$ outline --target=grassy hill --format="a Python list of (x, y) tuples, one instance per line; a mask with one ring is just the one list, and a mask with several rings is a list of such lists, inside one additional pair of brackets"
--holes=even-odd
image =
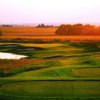
[(65, 99), (70, 100), (91, 100), (89, 99), (95, 100), (99, 100), (100, 98), (100, 87), (99, 89), (100, 81), (100, 44), (99, 42), (95, 42), (91, 41), (93, 42), (70, 42), (56, 43), (38, 44), (30, 43), (32, 44), (24, 43), (0, 43), (0, 52), (7, 52), (19, 54), (23, 54), (29, 56), (25, 59), (15, 60), (0, 60), (0, 98), (3, 100), (32, 100), (57, 100), (55, 99), (61, 100)]

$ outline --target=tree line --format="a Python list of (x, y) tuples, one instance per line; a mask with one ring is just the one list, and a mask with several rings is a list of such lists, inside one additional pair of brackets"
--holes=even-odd
[(87, 24), (86, 25), (80, 24), (72, 24), (74, 25), (69, 24), (65, 25), (64, 24), (60, 26), (59, 26), (57, 30), (56, 31), (56, 35), (100, 35), (100, 26), (98, 26)]
[(42, 28), (46, 28), (53, 27), (55, 26), (51, 25), (40, 24), (35, 27)]

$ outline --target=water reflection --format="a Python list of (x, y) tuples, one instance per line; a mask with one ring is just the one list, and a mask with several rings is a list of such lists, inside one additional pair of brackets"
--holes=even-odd
[(0, 52), (0, 59), (19, 59), (27, 57), (28, 56), (22, 55), (21, 55), (10, 53), (6, 53)]

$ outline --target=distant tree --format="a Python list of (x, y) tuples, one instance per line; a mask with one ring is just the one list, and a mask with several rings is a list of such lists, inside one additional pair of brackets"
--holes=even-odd
[(67, 31), (66, 29), (66, 25), (62, 24), (61, 27), (60, 25), (56, 31), (56, 34), (59, 35), (66, 35)]
[(96, 30), (95, 27), (95, 26), (87, 24), (88, 25), (84, 25), (83, 32), (84, 35), (95, 35)]
[(14, 25), (4, 24), (0, 26), (7, 27), (12, 27)]
[(96, 34), (100, 35), (100, 26), (99, 26), (95, 28), (97, 29), (96, 30), (95, 34), (98, 33)]
[(42, 28), (54, 27), (53, 25), (47, 25), (43, 24), (39, 24), (35, 27), (44, 27)]
[(69, 24), (65, 25), (64, 24), (60, 26), (59, 26), (57, 30), (56, 29), (56, 34), (59, 35), (79, 35), (77, 36), (82, 35), (100, 35), (100, 25), (99, 27), (95, 27), (97, 26), (86, 24), (88, 25), (78, 24), (72, 24), (74, 25)]
[(45, 27), (45, 25), (43, 24), (41, 24), (41, 27)]
[(45, 25), (43, 24), (39, 24), (39, 25), (35, 27), (45, 27)]
[(0, 29), (0, 36), (4, 35), (3, 34), (3, 33)]

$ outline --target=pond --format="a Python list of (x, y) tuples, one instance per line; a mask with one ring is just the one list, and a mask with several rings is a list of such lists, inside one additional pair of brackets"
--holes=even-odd
[(0, 59), (18, 59), (25, 58), (28, 57), (24, 55), (20, 55), (11, 53), (6, 53), (0, 52)]

